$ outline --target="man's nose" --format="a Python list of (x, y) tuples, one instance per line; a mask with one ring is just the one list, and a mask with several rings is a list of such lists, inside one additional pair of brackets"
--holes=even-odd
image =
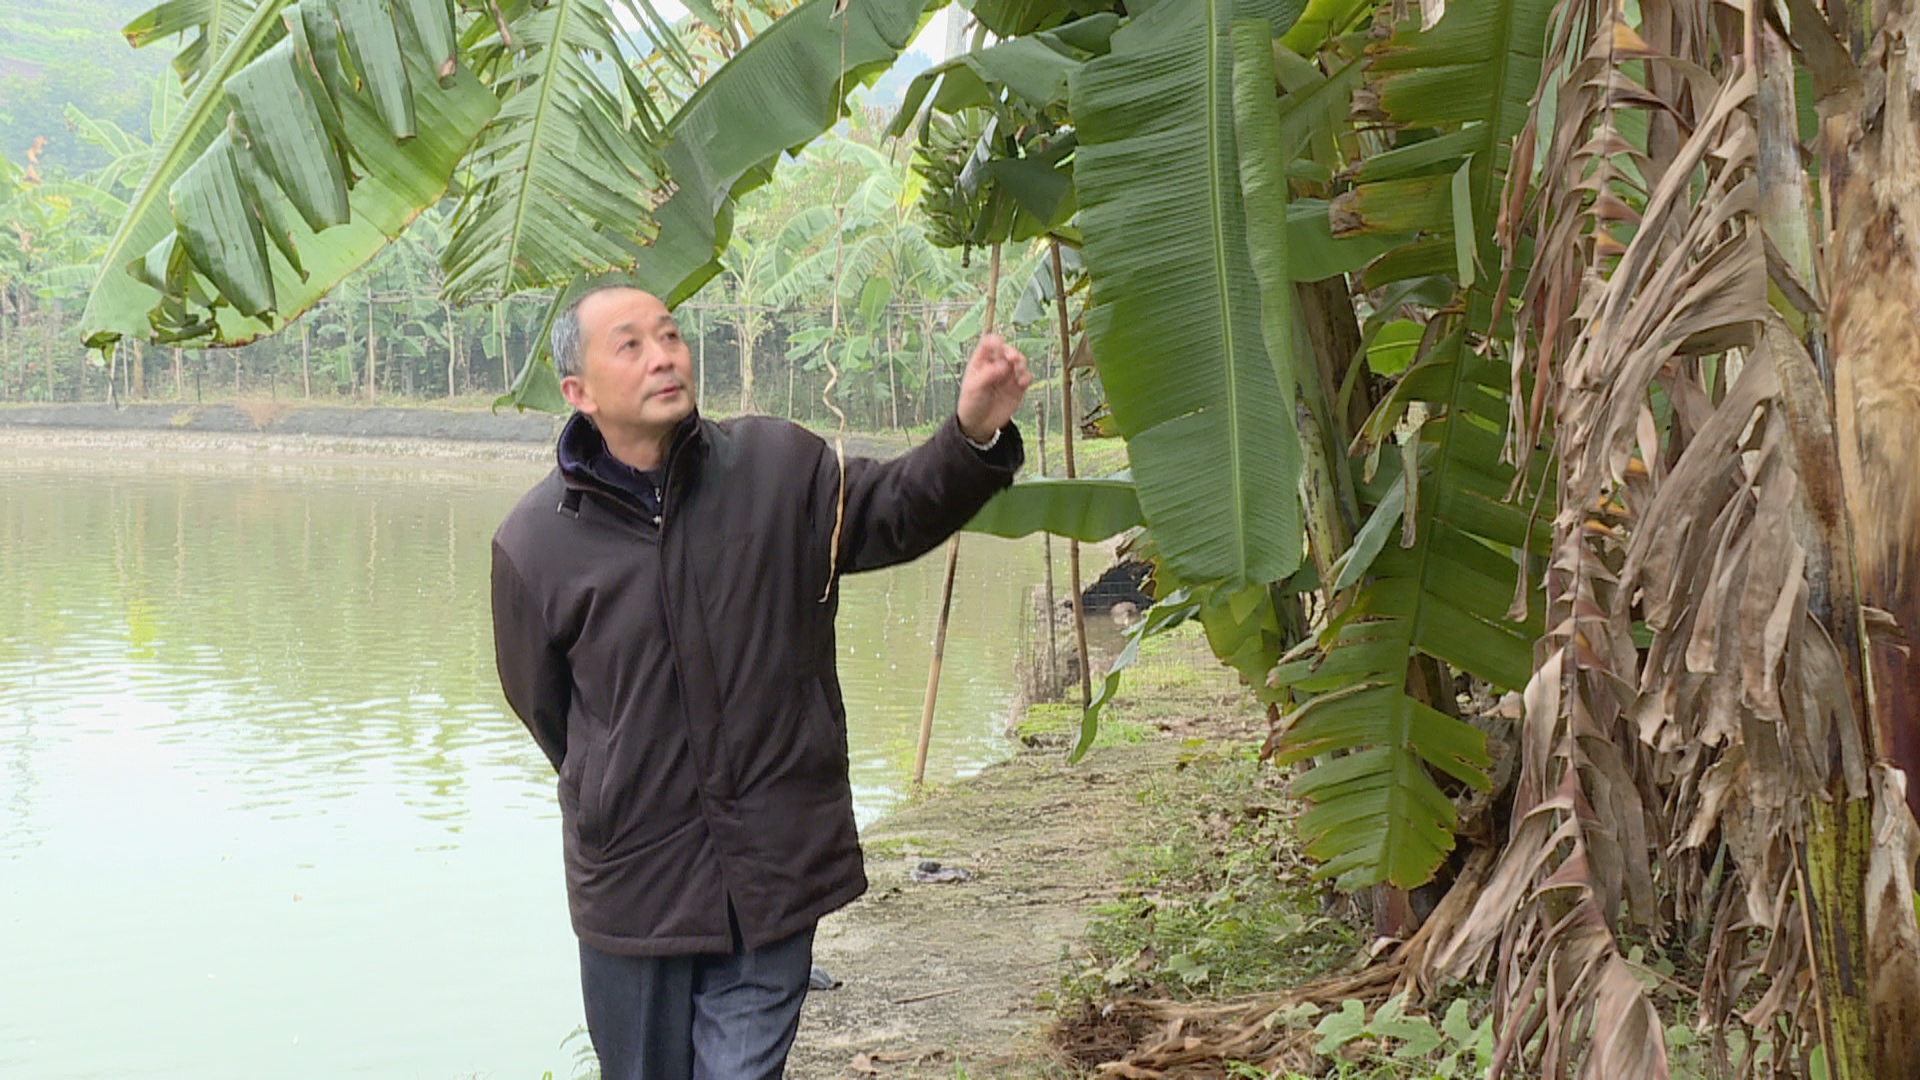
[(646, 366), (649, 371), (658, 371), (672, 368), (672, 351), (665, 342), (655, 340), (648, 343), (645, 352), (645, 358)]

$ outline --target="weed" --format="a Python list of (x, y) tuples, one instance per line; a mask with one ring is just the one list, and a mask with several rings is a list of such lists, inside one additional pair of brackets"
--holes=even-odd
[[(1027, 705), (1013, 729), (1013, 736), (1028, 747), (1064, 748), (1072, 745), (1078, 735), (1081, 723), (1081, 708), (1076, 704), (1057, 702), (1037, 702)], [(1102, 721), (1093, 749), (1141, 743), (1153, 735), (1154, 729), (1149, 725), (1141, 722), (1112, 718)]]
[(1275, 774), (1248, 751), (1225, 754), (1195, 751), (1141, 793), (1141, 842), (1125, 854), (1130, 882), (1119, 898), (1096, 908), (1088, 932), (1089, 952), (1080, 969), (1065, 980), (1062, 997), (1067, 1002), (1088, 1001), (1119, 992), (1149, 993), (1181, 998), (1230, 995), (1270, 988), (1277, 981), (1303, 981), (1343, 966), (1357, 953), (1358, 937), (1351, 929), (1323, 913), (1319, 891), (1298, 856), (1292, 816), (1284, 806)]
[(870, 858), (890, 860), (904, 858), (910, 856), (931, 856), (939, 854), (928, 841), (918, 837), (889, 837), (863, 841), (864, 852)]
[(1395, 995), (1369, 1014), (1361, 1001), (1348, 999), (1339, 1010), (1328, 1012), (1312, 1029), (1318, 1039), (1313, 1048), (1316, 1054), (1367, 1069), (1370, 1076), (1414, 1076), (1444, 1080), (1483, 1075), (1491, 1062), (1493, 1046), (1491, 1020), (1485, 1017), (1472, 1023), (1470, 1003), (1464, 999), (1453, 1000), (1437, 1026), (1427, 1015), (1407, 1010), (1405, 995)]

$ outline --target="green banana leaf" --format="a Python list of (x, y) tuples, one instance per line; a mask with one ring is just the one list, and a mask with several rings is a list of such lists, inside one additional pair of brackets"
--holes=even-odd
[(647, 91), (629, 64), (605, 62), (620, 55), (616, 11), (637, 16), (631, 4), (609, 0), (557, 0), (514, 21), (515, 40), (539, 45), (510, 52), (490, 46), (499, 55), (494, 83), (512, 88), (464, 164), (471, 171), (441, 263), (446, 273), (445, 294), (454, 300), (562, 285), (582, 274), (629, 268), (641, 258), (652, 231), (650, 194), (660, 187), (664, 166), (654, 145), (661, 125)]
[[(224, 93), (225, 76), (239, 70), (284, 33), (279, 17), (281, 3), (270, 0), (253, 9), (251, 17), (230, 36), (222, 38), (216, 29), (200, 40), (225, 40), (221, 53), (204, 63), (212, 77), (201, 77), (170, 131), (156, 134), (154, 158), (101, 260), (100, 270), (82, 315), (81, 332), (88, 347), (105, 347), (124, 336), (143, 340), (151, 333), (146, 314), (161, 299), (158, 290), (139, 281), (126, 270), (129, 261), (143, 257), (175, 229), (167, 199), (173, 181), (206, 150), (225, 123), (229, 110)], [(170, 21), (177, 13), (161, 18), (166, 4), (130, 24), (126, 33), (135, 44), (145, 43), (148, 24), (172, 34), (186, 28)], [(223, 24), (215, 12), (215, 28)]]
[[(420, 47), (419, 19), (450, 13), (428, 2), (424, 14), (345, 0), (300, 0), (299, 4), (262, 3), (228, 43), (225, 53), (209, 63), (165, 138), (106, 252), (82, 318), (82, 336), (90, 347), (104, 347), (123, 337), (200, 344), (240, 344), (270, 332), (311, 305), (354, 269), (360, 267), (441, 195), (475, 135), (497, 108), (496, 98), (467, 71), (441, 75), (441, 60)], [(378, 76), (349, 65), (349, 57), (383, 65)], [(349, 158), (366, 173), (348, 190)]]
[(716, 226), (722, 206), (764, 181), (770, 161), (820, 135), (840, 119), (847, 91), (880, 74), (896, 60), (939, 0), (847, 0), (844, 12), (834, 14), (835, 0), (807, 0), (756, 37), (702, 86), (668, 123), (665, 160), (675, 192), (655, 213), (660, 233), (638, 259), (632, 276), (640, 286), (676, 306), (718, 272), (727, 235)]
[[(1373, 510), (1341, 567), (1342, 584), (1370, 574), (1322, 636), (1318, 649), (1275, 668), (1272, 681), (1301, 702), (1285, 719), (1276, 762), (1315, 761), (1294, 787), (1312, 805), (1300, 822), (1307, 849), (1345, 889), (1384, 881), (1408, 888), (1428, 880), (1454, 844), (1455, 811), (1434, 777), (1436, 773), (1483, 789), (1488, 758), (1483, 733), (1408, 694), (1411, 661), (1422, 654), (1506, 690), (1523, 686), (1531, 673), (1531, 648), (1541, 631), (1538, 593), (1522, 590), (1527, 616), (1512, 613), (1518, 563), (1547, 545), (1548, 521), (1507, 499), (1516, 477), (1501, 458), (1511, 376), (1504, 359), (1468, 348), (1467, 332), (1484, 333), (1494, 323), (1495, 251), (1455, 240), (1472, 221), (1495, 221), (1512, 139), (1524, 122), (1541, 63), (1550, 0), (1482, 0), (1451, 6), (1431, 31), (1404, 28), (1376, 50), (1371, 79), (1391, 119), (1402, 128), (1435, 130), (1436, 136), (1374, 155), (1358, 167), (1359, 188), (1332, 212), (1351, 237), (1417, 230), (1419, 237), (1372, 262), (1365, 281), (1372, 285), (1436, 275), (1453, 280), (1454, 304), (1426, 333), (1430, 344), (1369, 421), (1363, 437), (1377, 446), (1419, 416), (1417, 451), (1389, 457), (1368, 492)], [(1523, 486), (1553, 505), (1543, 466)], [(1411, 477), (1399, 471), (1402, 458), (1415, 462)]]
[[(834, 14), (834, 0), (807, 0), (756, 37), (697, 90), (668, 123), (665, 164), (675, 191), (654, 213), (659, 233), (639, 254), (631, 273), (622, 277), (677, 307), (721, 270), (720, 257), (730, 237), (733, 201), (766, 180), (773, 160), (825, 133), (842, 113), (847, 91), (876, 76), (896, 59), (940, 0), (849, 0), (845, 12)], [(493, 406), (557, 411), (558, 388), (543, 339), (509, 390)], [(563, 303), (587, 281), (583, 277), (555, 303)]]
[(1109, 6), (1069, 0), (971, 0), (965, 4), (977, 20), (997, 37), (1003, 39), (1025, 35), (1054, 26), (1086, 11), (1079, 9)]
[[(181, 80), (192, 83), (214, 69), (232, 41), (243, 34), (251, 16), (262, 6), (279, 7), (284, 0), (169, 0), (137, 17), (122, 28), (123, 35), (136, 48), (179, 36), (192, 35), (172, 58), (172, 66)], [(156, 127), (150, 134), (157, 139), (165, 129)]]
[(895, 139), (908, 133), (931, 94), (935, 111), (950, 113), (969, 107), (991, 107), (997, 100), (997, 91), (1004, 89), (1036, 114), (1067, 105), (1068, 81), (1073, 69), (1090, 57), (1109, 52), (1111, 36), (1120, 23), (1118, 15), (1103, 13), (1075, 21), (1058, 31), (1036, 32), (956, 56), (915, 76), (903, 93), (902, 103), (887, 131)]
[(1057, 479), (1044, 478), (1019, 482), (998, 494), (964, 527), (970, 531), (1014, 539), (1042, 531), (1087, 542), (1102, 541), (1143, 523), (1140, 508), (1131, 483), (1123, 479)]
[(1248, 251), (1232, 113), (1232, 69), (1226, 34), (1233, 18), (1262, 17), (1278, 29), (1290, 24), (1300, 4), (1198, 0), (1161, 4), (1114, 33), (1111, 53), (1077, 68), (1069, 85), (1079, 144), (1075, 171), (1086, 262), (1093, 281), (1086, 328), (1116, 425), (1125, 437), (1142, 510), (1165, 559), (1184, 581), (1249, 586), (1283, 579), (1300, 564), (1302, 526), (1296, 489), (1300, 467), (1291, 375), (1277, 371), (1263, 335), (1261, 296)]

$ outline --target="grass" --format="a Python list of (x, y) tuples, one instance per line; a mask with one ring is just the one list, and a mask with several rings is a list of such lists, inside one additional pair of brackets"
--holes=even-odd
[(941, 854), (936, 845), (918, 837), (907, 836), (903, 837), (888, 837), (863, 841), (862, 846), (867, 857), (884, 860), (901, 859), (911, 856), (920, 857), (935, 857)]
[(1196, 743), (1186, 746), (1172, 773), (1153, 777), (1137, 795), (1140, 820), (1136, 843), (1121, 855), (1129, 869), (1127, 885), (1118, 898), (1097, 908), (1088, 932), (1088, 954), (1078, 971), (1064, 979), (1062, 1004), (1078, 1004), (1121, 993), (1184, 998), (1237, 995), (1308, 980), (1346, 966), (1360, 950), (1359, 935), (1326, 910), (1322, 892), (1298, 852), (1291, 805), (1285, 801), (1276, 771), (1256, 760), (1251, 747), (1222, 750)]
[[(1372, 927), (1353, 923), (1353, 905), (1313, 877), (1314, 866), (1302, 855), (1296, 825), (1300, 805), (1287, 794), (1287, 774), (1257, 759), (1263, 728), (1252, 698), (1213, 658), (1198, 627), (1190, 625), (1145, 642), (1102, 723), (1102, 738), (1124, 745), (1158, 732), (1172, 745), (1133, 781), (1134, 824), (1118, 857), (1125, 881), (1117, 896), (1095, 908), (1081, 948), (1048, 1004), (1067, 1022), (1123, 998), (1159, 998), (1201, 1005), (1286, 989), (1363, 965)], [(1459, 1000), (1438, 1002), (1430, 1014), (1369, 1010), (1356, 1001), (1331, 1010), (1302, 1005), (1276, 1019), (1299, 1041), (1305, 1072), (1271, 1072), (1242, 1063), (1230, 1075), (1271, 1080), (1337, 1077), (1343, 1080), (1396, 1080), (1477, 1075), (1488, 1051), (1485, 992), (1475, 988)]]
[[(1069, 747), (1077, 737), (1081, 724), (1081, 709), (1077, 704), (1061, 702), (1038, 702), (1029, 705), (1014, 726), (1013, 736), (1028, 747)], [(1154, 730), (1148, 723), (1123, 719), (1103, 719), (1092, 749), (1137, 744), (1153, 736)]]

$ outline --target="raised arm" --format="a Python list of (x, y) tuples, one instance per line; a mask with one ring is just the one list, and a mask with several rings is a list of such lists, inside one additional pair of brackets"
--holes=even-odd
[[(1011, 420), (1032, 380), (1023, 356), (996, 336), (987, 335), (973, 353), (963, 378), (957, 411), (924, 445), (889, 462), (849, 458), (846, 468), (846, 503), (841, 532), (840, 569), (846, 572), (869, 570), (911, 560), (932, 549), (965, 524), (994, 494), (1011, 483), (1024, 458), (1021, 438)], [(837, 469), (830, 455), (825, 463), (824, 489), (830, 501), (837, 488)]]

